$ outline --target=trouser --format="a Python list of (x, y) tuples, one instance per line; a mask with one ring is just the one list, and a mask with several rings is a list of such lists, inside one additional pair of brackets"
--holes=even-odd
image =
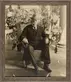
[(31, 62), (35, 69), (35, 70), (37, 74), (38, 70), (37, 62), (34, 55), (34, 47), (30, 45), (29, 45), (26, 47), (25, 45), (24, 49), (23, 60), (24, 60), (26, 65), (27, 65)]
[(36, 58), (35, 60), (34, 51), (34, 47), (30, 45), (28, 47), (29, 51), (30, 59), (32, 63), (35, 68), (36, 72), (38, 68)]
[[(24, 47), (24, 51), (23, 60), (27, 61), (31, 61), (36, 70), (38, 69), (37, 62), (34, 55), (34, 50), (35, 50), (34, 46), (33, 46), (29, 44), (27, 47)], [(43, 45), (43, 43), (42, 46), (40, 46), (41, 44), (39, 45), (40, 47), (39, 49), (41, 50), (41, 56), (40, 57), (41, 59), (44, 63), (44, 65), (49, 64), (50, 64), (50, 57), (49, 48), (49, 44)], [(38, 50), (37, 47), (36, 49)], [(43, 42), (39, 42), (41, 43)]]
[(50, 53), (49, 48), (49, 44), (46, 44), (46, 46), (45, 44), (41, 50), (42, 51), (41, 54), (41, 59), (44, 63), (45, 64), (50, 64), (51, 60), (50, 59)]

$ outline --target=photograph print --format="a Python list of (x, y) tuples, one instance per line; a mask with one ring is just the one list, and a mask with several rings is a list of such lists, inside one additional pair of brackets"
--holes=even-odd
[(67, 9), (67, 5), (5, 5), (5, 71), (4, 75), (6, 76), (10, 76), (31, 77), (50, 77), (54, 77), (52, 76), (59, 77), (66, 77), (66, 27), (67, 29), (66, 24), (67, 14), (66, 16)]

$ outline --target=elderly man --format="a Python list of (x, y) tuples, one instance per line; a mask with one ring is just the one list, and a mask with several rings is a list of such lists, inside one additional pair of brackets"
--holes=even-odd
[(34, 55), (34, 51), (35, 49), (39, 50), (40, 49), (42, 51), (41, 56), (41, 58), (44, 62), (44, 67), (43, 67), (49, 74), (51, 71), (49, 67), (50, 61), (49, 47), (49, 43), (47, 40), (47, 42), (46, 44), (45, 38), (46, 40), (46, 36), (48, 41), (49, 40), (49, 36), (50, 35), (46, 34), (45, 35), (44, 28), (40, 26), (35, 26), (35, 21), (34, 20), (30, 23), (32, 24), (30, 24), (24, 28), (24, 29), (21, 35), (18, 40), (21, 42), (21, 41), (25, 42), (23, 43), (28, 45), (28, 47), (24, 49), (27, 49), (26, 52), (26, 53), (23, 58), (24, 58), (25, 61), (25, 57), (28, 61), (30, 58), (30, 60), (35, 68), (36, 74), (38, 70), (38, 68)]

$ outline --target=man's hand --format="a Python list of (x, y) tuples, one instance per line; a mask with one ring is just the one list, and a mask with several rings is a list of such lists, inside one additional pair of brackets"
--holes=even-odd
[(45, 40), (46, 45), (47, 44), (49, 43), (49, 39), (47, 37)]
[(24, 37), (23, 42), (28, 44), (28, 40), (29, 39), (25, 38)]

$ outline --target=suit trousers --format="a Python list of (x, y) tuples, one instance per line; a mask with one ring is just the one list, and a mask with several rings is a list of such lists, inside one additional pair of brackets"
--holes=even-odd
[[(44, 62), (44, 64), (50, 64), (50, 52), (49, 52), (49, 44), (43, 44), (42, 41), (40, 42), (39, 46), (37, 46), (36, 48), (33, 46), (34, 45), (28, 44), (28, 46), (27, 47), (24, 47), (24, 54), (23, 54), (23, 60), (28, 61), (28, 62), (32, 62), (33, 66), (35, 67), (36, 70), (39, 67), (37, 66), (37, 62), (34, 55), (34, 51), (36, 49), (38, 50), (38, 49), (41, 50), (41, 55), (40, 55), (40, 58)], [(42, 45), (41, 47), (40, 45)], [(40, 46), (40, 47), (39, 46)]]

